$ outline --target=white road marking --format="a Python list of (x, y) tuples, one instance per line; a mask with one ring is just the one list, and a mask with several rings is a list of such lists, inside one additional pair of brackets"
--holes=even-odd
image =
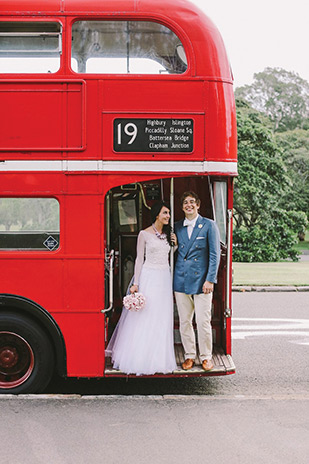
[(284, 336), (295, 337), (298, 339), (290, 342), (302, 345), (309, 345), (309, 319), (274, 318), (233, 318), (233, 323), (232, 327), (233, 339), (244, 339), (255, 336)]

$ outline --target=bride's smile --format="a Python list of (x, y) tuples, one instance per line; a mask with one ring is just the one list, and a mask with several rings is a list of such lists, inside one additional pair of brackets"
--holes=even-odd
[(159, 214), (156, 219), (157, 226), (162, 228), (163, 226), (168, 224), (170, 219), (170, 210), (166, 207), (162, 207), (162, 208)]

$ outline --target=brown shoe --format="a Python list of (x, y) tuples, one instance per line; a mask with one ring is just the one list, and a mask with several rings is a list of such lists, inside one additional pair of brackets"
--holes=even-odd
[(194, 361), (195, 360), (187, 358), (189, 359), (186, 359), (184, 363), (182, 365), (183, 370), (187, 370), (191, 369), (194, 365)]
[(212, 370), (214, 366), (212, 361), (211, 359), (209, 360), (207, 359), (202, 362), (202, 367), (205, 371), (209, 371)]

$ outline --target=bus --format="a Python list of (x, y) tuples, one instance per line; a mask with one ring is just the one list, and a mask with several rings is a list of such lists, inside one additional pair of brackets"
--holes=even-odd
[(179, 198), (184, 191), (193, 190), (201, 197), (201, 214), (216, 221), (220, 232), (221, 256), (218, 278), (213, 297), (212, 320), (214, 351), (214, 369), (206, 373), (197, 360), (194, 369), (187, 371), (182, 370), (183, 354), (176, 309), (174, 334), (177, 369), (169, 375), (158, 374), (153, 377), (182, 377), (227, 375), (235, 372), (231, 349), (231, 296), (233, 180), (237, 173), (237, 145), (235, 108), (232, 73), (221, 36), (212, 21), (187, 0), (44, 0), (2, 0), (0, 4), (0, 304), (0, 393), (33, 393), (45, 391), (53, 375), (81, 378), (123, 377), (127, 375), (114, 369), (105, 355), (105, 349), (122, 312), (122, 300), (133, 272), (138, 232), (150, 224), (150, 207), (160, 198), (171, 203), (173, 222), (183, 218)]

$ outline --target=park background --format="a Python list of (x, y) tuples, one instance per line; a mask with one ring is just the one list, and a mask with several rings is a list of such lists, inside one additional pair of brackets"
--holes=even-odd
[(190, 0), (196, 5), (211, 19), (219, 29), (225, 43), (233, 71), (238, 123), (238, 141), (239, 175), (235, 182), (234, 235), (233, 263), (234, 272), (233, 285), (273, 286), (278, 285), (302, 287), (309, 286), (309, 235), (308, 230), (309, 202), (309, 66), (306, 47), (309, 42), (309, 30), (307, 23), (309, 4), (304, 0), (296, 0), (292, 3), (285, 0), (261, 1), (256, 5), (243, 0), (213, 2), (202, 0)]

